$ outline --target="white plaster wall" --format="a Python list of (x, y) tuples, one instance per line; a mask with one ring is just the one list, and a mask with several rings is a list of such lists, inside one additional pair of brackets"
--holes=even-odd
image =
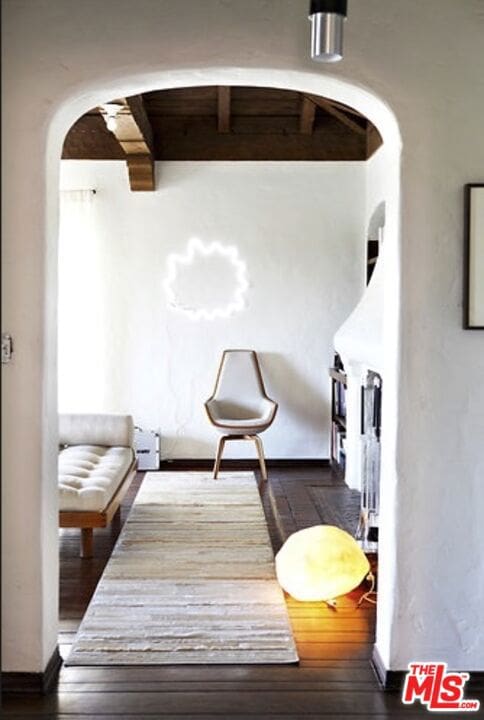
[(469, 242), (469, 321), (472, 326), (484, 327), (484, 285), (481, 281), (484, 275), (484, 188), (471, 188), (470, 193)]
[(113, 0), (67, 3), (62, 0), (6, 0), (3, 5), (3, 149), (4, 327), (15, 336), (16, 358), (4, 371), (3, 418), (3, 668), (9, 670), (41, 670), (55, 645), (57, 575), (55, 514), (56, 368), (48, 349), (55, 346), (55, 317), (53, 313), (56, 223), (57, 171), (63, 135), (78, 115), (109, 97), (182, 84), (230, 83), (272, 85), (321, 93), (356, 105), (382, 128), (386, 140), (398, 141), (397, 119), (403, 144), (402, 167), (401, 243), (398, 239), (399, 217), (388, 218), (386, 240), (393, 244), (396, 274), (385, 289), (385, 444), (382, 461), (394, 500), (381, 509), (389, 516), (380, 541), (386, 552), (380, 565), (378, 647), (384, 663), (393, 670), (402, 669), (414, 658), (443, 659), (453, 668), (484, 669), (484, 650), (480, 642), (484, 589), (482, 509), (484, 505), (482, 436), (484, 424), (484, 336), (462, 329), (462, 185), (483, 178), (484, 138), (483, 6), (481, 0), (362, 0), (351, 4), (345, 31), (345, 59), (338, 66), (322, 67), (308, 60), (308, 21), (300, 0), (205, 0), (187, 0), (181, 12), (179, 1)]
[[(374, 214), (383, 202), (385, 205), (385, 213), (391, 212), (392, 206), (399, 200), (395, 193), (395, 185), (388, 180), (392, 175), (392, 170), (398, 169), (398, 156), (395, 155), (395, 149), (389, 146), (384, 144), (372, 155), (366, 163), (366, 232), (368, 233)], [(370, 231), (372, 239), (377, 239), (375, 233)]]
[[(399, 591), (397, 581), (398, 567), (395, 561), (394, 552), (399, 543), (396, 524), (398, 493), (395, 449), (392, 444), (397, 422), (394, 400), (396, 378), (391, 358), (392, 348), (398, 347), (398, 332), (394, 306), (391, 301), (399, 278), (401, 261), (399, 244), (394, 241), (395, 226), (399, 216), (398, 176), (400, 169), (398, 147), (386, 142), (366, 163), (366, 210), (365, 233), (366, 239), (383, 239), (377, 264), (369, 284), (357, 306), (335, 334), (334, 345), (343, 358), (348, 377), (347, 398), (347, 451), (345, 480), (349, 486), (360, 490), (362, 475), (361, 410), (361, 389), (369, 369), (379, 372), (383, 377), (382, 442), (382, 455), (380, 485), (379, 554), (380, 584), (377, 620), (377, 646), (385, 664), (391, 651), (392, 635), (392, 605), (391, 598), (395, 599)], [(377, 231), (382, 225), (384, 229), (382, 235)]]
[[(371, 366), (382, 375), (382, 415), (379, 536), (379, 565), (386, 569), (379, 580), (379, 601), (377, 617), (377, 649), (384, 663), (391, 668), (405, 669), (411, 657), (429, 657), (434, 650), (419, 648), (415, 633), (407, 626), (406, 632), (412, 632), (412, 640), (401, 638), (395, 643), (395, 634), (400, 624), (393, 614), (400, 613), (399, 600), (405, 586), (410, 583), (411, 567), (404, 581), (399, 573), (399, 561), (394, 552), (405, 542), (401, 535), (408, 532), (407, 541), (416, 531), (420, 522), (425, 523), (425, 512), (415, 526), (413, 518), (400, 516), (403, 501), (401, 497), (414, 491), (404, 485), (410, 481), (397, 467), (397, 457), (400, 453), (399, 443), (393, 449), (391, 439), (397, 435), (403, 443), (400, 414), (395, 412), (395, 385), (398, 381), (401, 359), (398, 358), (396, 368), (392, 368), (391, 349), (399, 344), (398, 316), (390, 301), (399, 281), (404, 259), (400, 244), (393, 241), (395, 228), (400, 219), (399, 212), (398, 180), (400, 173), (400, 162), (394, 146), (386, 143), (367, 162), (366, 206), (367, 232), (375, 239), (372, 223), (376, 213), (381, 217), (383, 202), (385, 219), (382, 244), (379, 250), (379, 259), (370, 283), (380, 305), (380, 331), (374, 340), (381, 345), (379, 353), (374, 353)], [(412, 450), (414, 462), (419, 463), (427, 448), (420, 441)], [(457, 654), (451, 649), (447, 654), (449, 665), (453, 662), (459, 667), (467, 666), (467, 660), (457, 659)], [(406, 306), (399, 311), (413, 317), (415, 310), (411, 308), (412, 297), (409, 293), (402, 302)], [(428, 613), (427, 598), (421, 597)], [(410, 416), (405, 434), (413, 421)], [(429, 568), (433, 562), (429, 554)], [(386, 584), (382, 592), (381, 581)], [(375, 360), (380, 355), (380, 364)], [(404, 187), (405, 192), (412, 188)]]
[[(92, 207), (98, 270), (92, 266), (86, 238), (79, 238), (81, 248), (70, 276), (60, 278), (64, 291), (59, 300), (63, 315), (73, 319), (80, 310), (83, 317), (76, 334), (70, 325), (58, 337), (61, 348), (70, 343), (69, 364), (60, 366), (59, 410), (67, 412), (131, 412), (140, 426), (157, 430), (162, 434), (161, 455), (167, 458), (212, 458), (218, 433), (208, 423), (203, 404), (212, 391), (222, 349), (233, 347), (257, 349), (269, 394), (280, 403), (276, 420), (263, 437), (267, 458), (328, 458), (330, 415), (328, 368), (331, 361), (333, 332), (355, 304), (363, 288), (365, 202), (365, 163), (207, 162), (158, 163), (156, 193), (130, 193), (124, 162), (62, 161), (61, 187), (65, 189), (96, 188)], [(167, 272), (167, 258), (174, 253), (183, 253), (190, 237), (235, 246), (246, 264), (249, 283), (245, 309), (227, 318), (195, 320), (170, 306), (161, 286)], [(254, 449), (245, 442), (227, 445), (226, 457), (254, 456)], [(85, 273), (87, 298), (80, 297), (74, 275)], [(207, 280), (201, 273), (194, 279), (201, 289)], [(102, 347), (98, 348), (93, 336), (102, 337)]]

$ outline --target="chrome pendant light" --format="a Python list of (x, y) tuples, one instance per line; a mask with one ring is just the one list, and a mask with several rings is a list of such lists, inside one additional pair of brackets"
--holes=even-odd
[(309, 19), (311, 23), (311, 59), (321, 62), (337, 62), (343, 58), (343, 26), (347, 12), (347, 0), (311, 0), (310, 4)]

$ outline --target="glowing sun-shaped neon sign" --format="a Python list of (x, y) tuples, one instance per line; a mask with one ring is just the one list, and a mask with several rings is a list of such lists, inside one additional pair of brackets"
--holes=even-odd
[(248, 288), (246, 264), (240, 257), (236, 247), (223, 245), (218, 242), (205, 243), (196, 237), (189, 240), (185, 253), (179, 254), (170, 254), (167, 259), (167, 273), (163, 285), (169, 304), (174, 308), (183, 312), (193, 319), (213, 320), (217, 318), (227, 318), (245, 308), (245, 294)]

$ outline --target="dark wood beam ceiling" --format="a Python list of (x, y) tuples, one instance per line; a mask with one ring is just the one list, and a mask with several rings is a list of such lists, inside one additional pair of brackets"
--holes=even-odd
[[(117, 100), (115, 104), (119, 107), (115, 120), (115, 127), (111, 132), (119, 144), (126, 158), (131, 191), (151, 191), (155, 189), (154, 176), (153, 133), (151, 125), (145, 109), (142, 96), (138, 95)], [(107, 113), (102, 105), (99, 109), (103, 116)]]
[(231, 98), (231, 88), (226, 86), (218, 86), (218, 132), (223, 133), (229, 133), (230, 131)]
[[(129, 112), (133, 125), (127, 137), (117, 139), (106, 127), (98, 109), (94, 109), (78, 120), (66, 136), (63, 153), (64, 159), (91, 159), (128, 160), (131, 173), (144, 172), (147, 178), (152, 160), (300, 160), (323, 161), (366, 160), (382, 142), (377, 129), (357, 111), (327, 98), (280, 89), (233, 86), (208, 86), (157, 91), (125, 99), (122, 117)], [(130, 148), (141, 148), (135, 144), (141, 138), (144, 145), (141, 152), (130, 152)]]
[(364, 120), (364, 125), (363, 125), (352, 119), (341, 110), (331, 103), (331, 101), (315, 95), (308, 95), (309, 99), (318, 107), (339, 120), (344, 125), (354, 132), (361, 135), (366, 135), (368, 121)]
[(300, 132), (305, 135), (311, 135), (313, 131), (316, 112), (316, 104), (312, 100), (305, 96), (302, 96), (301, 101), (300, 122), (299, 124)]

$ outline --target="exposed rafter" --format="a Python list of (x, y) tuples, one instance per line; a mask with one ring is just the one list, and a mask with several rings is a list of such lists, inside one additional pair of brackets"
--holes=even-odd
[(131, 112), (133, 119), (142, 135), (149, 152), (153, 154), (153, 132), (144, 104), (143, 98), (140, 94), (126, 98), (126, 101)]
[(338, 109), (329, 101), (321, 97), (313, 95), (309, 95), (308, 98), (314, 102), (319, 107), (332, 115), (342, 123), (355, 132), (361, 135), (366, 135), (366, 128), (364, 128), (353, 120), (347, 117), (342, 111)]
[(328, 98), (328, 102), (335, 107), (344, 111), (345, 114), (353, 115), (354, 116), (360, 118), (362, 117), (361, 113), (360, 113), (356, 110), (355, 109), (345, 105), (333, 99), (329, 100)]
[(230, 116), (231, 94), (231, 88), (228, 86), (218, 86), (217, 98), (218, 132), (221, 133), (230, 133)]
[(141, 154), (137, 155), (134, 154), (127, 157), (127, 164), (130, 187), (132, 191), (152, 191), (155, 189), (154, 170), (154, 163), (152, 155), (145, 155)]
[[(381, 137), (373, 124), (356, 110), (334, 100), (306, 93), (274, 88), (212, 85), (154, 91), (133, 97), (119, 99), (87, 113), (75, 123), (67, 135), (63, 150), (63, 159), (127, 160), (132, 190), (154, 189), (153, 161), (273, 161), (335, 161), (366, 160), (382, 143)], [(101, 115), (109, 120), (114, 132), (107, 129)]]
[(144, 107), (142, 96), (138, 95), (116, 100), (121, 106), (121, 110), (117, 113), (115, 127), (112, 131), (127, 156), (127, 163), (131, 191), (151, 191), (155, 189), (154, 176), (153, 135), (150, 123)]
[(301, 106), (299, 124), (300, 133), (306, 135), (311, 135), (313, 131), (316, 109), (316, 104), (304, 95), (301, 98)]

